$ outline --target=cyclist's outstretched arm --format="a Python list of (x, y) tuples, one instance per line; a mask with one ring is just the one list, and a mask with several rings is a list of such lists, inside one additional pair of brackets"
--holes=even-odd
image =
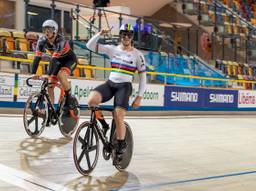
[(87, 43), (86, 45), (88, 49), (92, 51), (97, 52), (108, 55), (111, 58), (113, 54), (113, 50), (115, 46), (111, 45), (103, 45), (98, 43), (98, 40), (109, 33), (109, 30), (106, 30), (104, 29), (102, 30), (98, 33), (93, 36)]

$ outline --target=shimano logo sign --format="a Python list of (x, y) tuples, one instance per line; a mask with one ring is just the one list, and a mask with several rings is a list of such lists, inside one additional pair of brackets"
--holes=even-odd
[(198, 93), (190, 92), (171, 92), (171, 101), (176, 102), (198, 102)]
[(211, 94), (209, 95), (210, 103), (234, 103), (234, 95), (230, 94)]

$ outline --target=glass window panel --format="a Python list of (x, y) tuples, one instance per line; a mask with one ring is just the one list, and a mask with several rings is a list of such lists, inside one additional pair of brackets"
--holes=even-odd
[(65, 36), (71, 36), (72, 32), (72, 19), (70, 17), (70, 12), (66, 11), (64, 11), (64, 27), (63, 32)]
[[(27, 17), (28, 21), (28, 30), (31, 31), (37, 32), (41, 32), (42, 29), (41, 28), (42, 25), (45, 20), (50, 19), (51, 15), (51, 9), (49, 8), (41, 7), (32, 5), (28, 5)], [(54, 20), (59, 24), (60, 27), (61, 19), (61, 11), (59, 10), (55, 10)]]

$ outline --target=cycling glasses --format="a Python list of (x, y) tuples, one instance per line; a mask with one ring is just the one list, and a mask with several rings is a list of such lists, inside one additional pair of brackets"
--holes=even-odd
[(43, 33), (53, 33), (54, 32), (54, 28), (52, 27), (45, 26), (47, 27), (43, 27), (42, 30)]
[(125, 38), (125, 36), (126, 36), (131, 39), (132, 37), (133, 39), (133, 33), (131, 32), (121, 32), (120, 34), (121, 38)]

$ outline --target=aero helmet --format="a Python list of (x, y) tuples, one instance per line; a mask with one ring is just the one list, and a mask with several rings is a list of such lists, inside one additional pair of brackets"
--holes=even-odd
[(131, 24), (125, 23), (127, 24), (122, 24), (120, 28), (120, 33), (123, 32), (129, 32), (133, 33), (134, 31), (133, 26)]
[(45, 23), (42, 24), (42, 28), (49, 27), (53, 28), (55, 33), (59, 32), (58, 31), (58, 24), (53, 20), (50, 19), (43, 22)]

